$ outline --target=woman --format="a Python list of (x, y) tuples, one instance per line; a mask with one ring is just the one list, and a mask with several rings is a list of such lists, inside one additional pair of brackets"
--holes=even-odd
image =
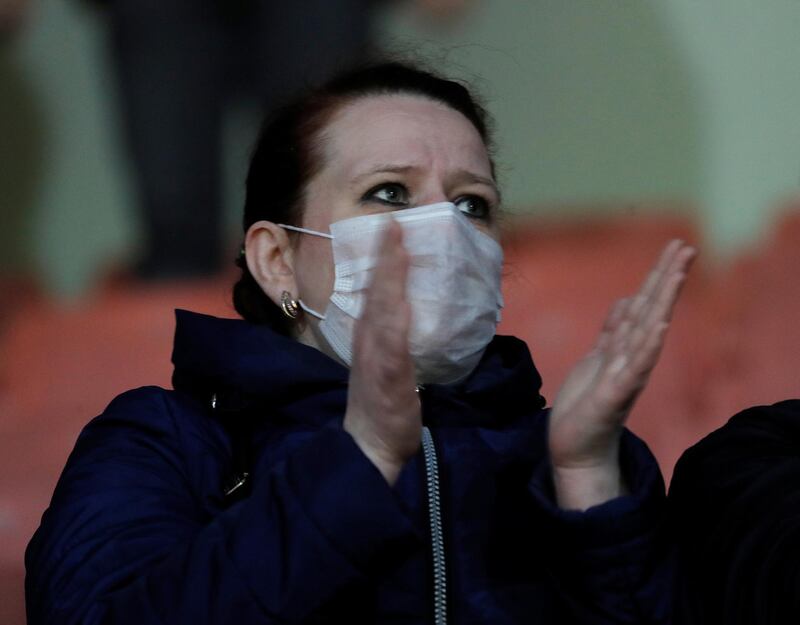
[(248, 174), (242, 276), (234, 291), (235, 306), (245, 320), (225, 320), (179, 311), (174, 354), (174, 391), (146, 387), (123, 394), (83, 431), (26, 557), (29, 623), (446, 623), (601, 623), (656, 622), (667, 618), (659, 521), (664, 495), (658, 467), (644, 445), (622, 427), (658, 356), (671, 311), (694, 251), (677, 240), (669, 245), (637, 296), (616, 304), (592, 352), (573, 370), (549, 414), (539, 393), (540, 379), (522, 341), (493, 335), (500, 308), (499, 201), (484, 113), (463, 86), (401, 64), (384, 64), (344, 75), (280, 112), (262, 131)]

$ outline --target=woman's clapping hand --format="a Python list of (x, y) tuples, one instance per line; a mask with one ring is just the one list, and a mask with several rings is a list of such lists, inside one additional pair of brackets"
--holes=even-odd
[(380, 249), (380, 254), (367, 295), (363, 312), (356, 326), (353, 342), (353, 358), (350, 375), (348, 402), (344, 422), (344, 426), (365, 454), (381, 472), (391, 485), (395, 482), (403, 465), (419, 448), (421, 436), (421, 408), (415, 389), (415, 371), (408, 345), (411, 310), (405, 294), (410, 261), (402, 243), (402, 227), (392, 220), (386, 230)]
[(571, 372), (558, 393), (550, 415), (548, 442), (558, 503), (564, 508), (585, 509), (625, 493), (618, 460), (620, 434), (633, 404), (646, 384), (660, 354), (674, 307), (692, 261), (696, 254), (693, 248), (678, 240), (672, 240), (665, 249), (637, 295), (617, 301), (613, 307), (592, 350)]

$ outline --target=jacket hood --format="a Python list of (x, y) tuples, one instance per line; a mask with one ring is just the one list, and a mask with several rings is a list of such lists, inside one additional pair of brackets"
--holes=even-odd
[[(268, 327), (237, 319), (225, 319), (183, 310), (176, 310), (176, 331), (172, 359), (174, 366), (172, 381), (175, 389), (208, 399), (214, 394), (231, 411), (256, 403), (284, 404), (312, 394), (342, 391), (348, 386), (349, 370), (319, 350), (277, 333)], [(510, 336), (495, 336), (475, 369), (465, 381), (449, 386), (425, 385), (433, 392), (453, 397), (492, 414), (514, 415), (544, 407), (546, 401), (540, 394), (541, 378), (532, 361), (527, 347), (523, 341)]]

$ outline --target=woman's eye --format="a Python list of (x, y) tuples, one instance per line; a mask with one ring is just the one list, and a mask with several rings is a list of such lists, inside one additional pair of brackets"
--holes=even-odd
[(368, 199), (376, 200), (385, 204), (396, 205), (400, 206), (408, 204), (408, 194), (407, 190), (402, 184), (396, 183), (383, 184), (370, 190), (365, 197)]
[(488, 219), (490, 212), (490, 208), (488, 202), (484, 199), (478, 196), (466, 196), (455, 200), (454, 203), (458, 209), (469, 217), (480, 219)]

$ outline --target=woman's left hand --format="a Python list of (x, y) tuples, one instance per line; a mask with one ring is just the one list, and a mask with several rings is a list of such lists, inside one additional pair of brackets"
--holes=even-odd
[(613, 307), (592, 350), (570, 373), (558, 393), (550, 414), (548, 441), (558, 504), (563, 508), (584, 509), (624, 494), (625, 490), (619, 466), (619, 442), (623, 427), (635, 400), (646, 384), (660, 354), (673, 309), (696, 251), (682, 241), (672, 240), (665, 249), (637, 295), (617, 301)]

